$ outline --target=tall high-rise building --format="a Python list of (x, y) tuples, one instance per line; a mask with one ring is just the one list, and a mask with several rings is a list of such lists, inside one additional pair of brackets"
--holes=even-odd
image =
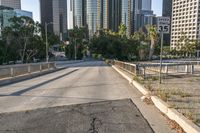
[(122, 16), (121, 11), (122, 7), (121, 2), (121, 0), (110, 0), (109, 3), (109, 29), (115, 32), (119, 31), (118, 30), (118, 28), (121, 23), (121, 14)]
[(171, 17), (172, 13), (172, 0), (163, 0), (163, 4), (162, 8), (163, 6), (162, 15), (164, 17)]
[(74, 15), (73, 17), (74, 11), (74, 0), (67, 0), (67, 15), (68, 25), (68, 29), (73, 29), (74, 27)]
[(130, 36), (134, 31), (134, 18), (135, 14), (134, 13), (135, 9), (134, 0), (123, 0), (122, 3), (121, 19), (121, 23), (125, 24), (125, 25), (127, 29), (127, 36)]
[[(49, 32), (53, 32), (58, 35), (64, 34), (62, 33), (67, 33), (67, 0), (40, 0), (41, 18), (41, 23), (44, 28), (46, 23), (50, 24), (48, 26), (48, 30)], [(48, 23), (53, 23), (51, 24)]]
[(97, 2), (97, 18), (98, 28), (109, 29), (116, 32), (118, 31), (118, 28), (121, 22), (121, 0), (97, 0), (98, 4)]
[[(162, 15), (164, 17), (170, 17), (171, 20), (172, 12), (172, 0), (163, 0), (163, 4), (162, 8), (163, 6)], [(169, 34), (164, 34), (164, 43), (166, 44), (170, 44), (171, 35)]]
[(142, 5), (141, 10), (151, 10), (152, 2), (152, 0), (140, 0), (141, 4)]
[(153, 13), (152, 8), (151, 10), (152, 0), (135, 0), (135, 24), (134, 31), (138, 31), (138, 30), (146, 25), (152, 25), (153, 23), (153, 19), (155, 16)]
[(98, 21), (97, 17), (97, 13), (98, 15), (97, 10), (97, 5), (98, 3), (97, 2), (99, 1), (95, 0), (87, 0), (86, 3), (86, 16), (87, 24), (89, 32), (89, 36), (91, 36), (96, 32), (98, 27), (97, 26), (97, 19)]
[[(40, 10), (41, 16), (40, 14), (41, 18), (41, 24), (44, 28), (45, 27), (45, 23), (49, 23), (53, 22), (53, 7), (52, 9), (53, 5), (51, 4), (53, 4), (52, 0), (40, 0)], [(48, 25), (48, 30), (49, 32), (53, 32), (53, 25), (49, 24), (51, 25)]]
[(21, 0), (0, 0), (0, 5), (13, 8), (16, 9), (21, 9)]
[[(174, 49), (178, 49), (182, 46), (177, 44), (179, 44), (179, 40), (184, 33), (189, 39), (191, 39), (200, 40), (200, 30), (199, 32), (200, 26), (200, 11), (199, 13), (200, 5), (200, 1), (198, 0), (178, 0), (173, 0), (172, 12), (171, 37), (171, 48)], [(184, 45), (184, 43), (181, 44)]]
[(86, 26), (85, 25), (85, 10), (84, 6), (85, 4), (85, 0), (74, 0), (74, 6), (73, 4), (74, 8), (74, 15), (73, 13), (74, 19), (74, 25), (80, 27)]

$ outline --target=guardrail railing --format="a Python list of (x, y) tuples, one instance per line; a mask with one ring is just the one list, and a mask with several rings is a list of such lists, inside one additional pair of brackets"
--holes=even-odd
[(135, 64), (133, 64), (125, 62), (115, 60), (111, 63), (116, 66), (117, 66), (126, 71), (134, 75), (137, 75), (138, 73), (138, 66)]
[[(158, 76), (160, 68), (160, 64), (158, 63), (134, 63), (136, 64), (131, 63), (114, 60), (110, 62), (114, 65), (130, 73), (131, 74), (144, 77), (144, 78), (152, 76)], [(200, 75), (200, 68), (198, 64), (198, 62), (174, 62), (170, 63), (163, 63), (162, 68), (162, 74), (164, 74), (166, 76), (170, 75), (187, 74), (194, 74), (198, 72)]]
[(16, 77), (22, 75), (29, 74), (37, 72), (39, 72), (47, 70), (54, 69), (56, 68), (56, 64), (52, 62), (48, 62), (50, 63), (40, 63), (26, 64), (12, 65), (0, 66), (0, 79), (9, 78)]

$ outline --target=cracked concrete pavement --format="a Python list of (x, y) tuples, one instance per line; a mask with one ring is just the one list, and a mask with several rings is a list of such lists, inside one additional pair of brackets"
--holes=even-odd
[(124, 99), (126, 100), (121, 100), (100, 102), (94, 103), (74, 105), (55, 107), (46, 108), (42, 109), (38, 109), (30, 111), (17, 112), (13, 113), (5, 113), (0, 115), (0, 132), (5, 133), (11, 133), (15, 132), (24, 133), (153, 133), (153, 131), (147, 122), (141, 114), (137, 108), (130, 99)]

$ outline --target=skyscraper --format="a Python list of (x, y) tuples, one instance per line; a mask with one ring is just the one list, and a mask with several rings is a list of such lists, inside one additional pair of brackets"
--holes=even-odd
[(153, 23), (153, 19), (155, 16), (153, 13), (152, 8), (151, 10), (152, 0), (135, 0), (135, 24), (134, 31), (138, 31), (138, 30), (146, 25), (152, 25)]
[(73, 29), (74, 27), (74, 15), (73, 17), (74, 11), (74, 0), (67, 0), (67, 15), (68, 25), (68, 29)]
[(10, 7), (16, 9), (21, 9), (21, 0), (0, 0), (0, 5)]
[(97, 30), (97, 19), (98, 21), (97, 16), (97, 0), (87, 0), (86, 7), (86, 16), (87, 24), (89, 32), (89, 36), (92, 36)]
[(142, 5), (141, 10), (151, 10), (152, 2), (152, 0), (140, 0), (141, 4)]
[(67, 0), (40, 0), (41, 18), (41, 23), (44, 28), (45, 24), (45, 23), (49, 23), (53, 22), (53, 23), (48, 25), (48, 30), (49, 32), (53, 32), (58, 35), (64, 34), (62, 33), (67, 33)]
[(171, 17), (172, 13), (172, 0), (163, 0), (163, 4), (162, 8), (163, 6), (162, 15), (164, 17)]
[(118, 28), (121, 22), (121, 14), (122, 16), (121, 11), (122, 7), (121, 2), (121, 0), (110, 0), (109, 3), (109, 29), (115, 32), (119, 31), (118, 30)]
[[(183, 36), (183, 33), (187, 38), (191, 39), (200, 40), (200, 30), (199, 32), (200, 26), (200, 11), (199, 13), (200, 5), (200, 1), (198, 0), (189, 0), (191, 1), (185, 0), (177, 1), (173, 0), (172, 14), (171, 35), (171, 48), (174, 49), (180, 49), (181, 45), (178, 44), (180, 44), (179, 39)], [(181, 43), (183, 46), (184, 44), (185, 43)]]
[[(53, 22), (53, 7), (52, 9), (53, 5), (52, 0), (40, 0), (40, 6), (41, 20), (41, 24), (44, 28), (45, 27), (45, 23), (49, 23)], [(53, 25), (49, 25), (48, 27), (48, 31), (51, 32), (53, 32)]]
[[(163, 4), (162, 8), (163, 6), (162, 16), (165, 17), (170, 17), (171, 20), (172, 12), (172, 0), (163, 0)], [(171, 35), (169, 34), (165, 34), (164, 37), (164, 43), (166, 44), (170, 44)]]
[(122, 3), (121, 19), (121, 22), (126, 25), (127, 30), (126, 33), (127, 31), (127, 36), (130, 36), (134, 31), (134, 15), (135, 5), (134, 0), (123, 0)]
[(79, 27), (83, 27), (85, 24), (85, 10), (84, 6), (85, 4), (85, 0), (74, 0), (74, 16), (73, 14), (74, 18), (74, 25)]

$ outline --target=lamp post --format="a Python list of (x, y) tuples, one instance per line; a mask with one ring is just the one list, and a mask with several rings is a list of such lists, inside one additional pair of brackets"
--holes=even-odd
[(45, 29), (46, 43), (46, 62), (49, 62), (48, 47), (49, 47), (48, 44), (47, 30), (47, 28), (49, 24), (53, 24), (53, 22), (47, 23), (45, 21)]

